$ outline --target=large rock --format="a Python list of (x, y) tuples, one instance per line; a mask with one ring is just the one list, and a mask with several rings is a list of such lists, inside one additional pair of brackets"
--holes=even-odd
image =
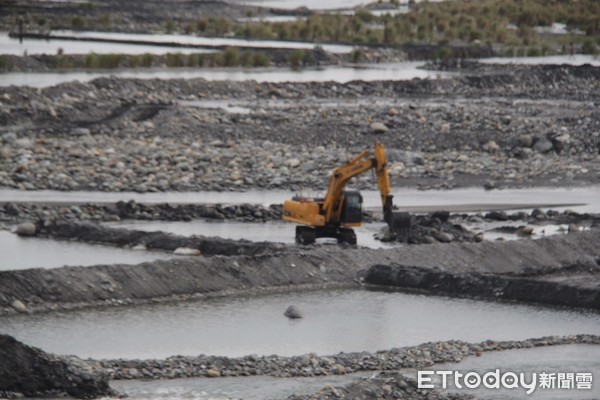
[(31, 222), (26, 222), (17, 226), (16, 231), (16, 233), (20, 236), (33, 236), (35, 235), (37, 230), (35, 224)]
[(303, 318), (303, 317), (302, 313), (295, 307), (296, 306), (290, 305), (286, 310), (284, 313), (285, 316), (291, 319), (298, 319)]
[(66, 395), (78, 398), (94, 398), (102, 396), (113, 396), (117, 394), (108, 386), (108, 378), (103, 369), (94, 366), (76, 357), (63, 357), (43, 352), (42, 350), (28, 346), (7, 335), (0, 335), (0, 398), (18, 395), (30, 397), (61, 397)]
[(386, 125), (381, 122), (373, 122), (370, 126), (372, 132), (378, 134), (388, 133), (389, 129)]
[(544, 137), (544, 138), (539, 139), (533, 146), (533, 148), (536, 152), (541, 153), (546, 153), (552, 150), (553, 148), (553, 143), (549, 140)]

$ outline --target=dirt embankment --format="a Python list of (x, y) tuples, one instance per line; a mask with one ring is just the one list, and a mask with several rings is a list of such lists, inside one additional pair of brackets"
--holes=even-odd
[(73, 356), (67, 357), (57, 356), (19, 342), (9, 335), (0, 335), (0, 398), (38, 397), (39, 396), (62, 397), (66, 395), (79, 398), (93, 398), (101, 396), (110, 396), (118, 394), (108, 386), (108, 374), (101, 368), (97, 368)]
[(121, 246), (133, 246), (142, 245), (148, 249), (173, 251), (179, 248), (187, 248), (198, 249), (204, 256), (221, 255), (251, 255), (272, 254), (283, 250), (285, 245), (268, 242), (253, 242), (245, 240), (235, 240), (212, 237), (197, 236), (185, 237), (163, 232), (151, 232), (114, 228), (91, 224), (76, 224), (60, 222), (40, 227), (40, 234), (50, 236), (54, 238), (76, 240), (85, 242), (100, 243)]
[[(363, 277), (372, 265), (397, 265), (417, 275), (425, 271), (440, 280), (450, 274), (467, 281), (478, 278), (483, 287), (475, 293), (463, 291), (467, 284), (423, 285), (423, 279), (406, 279), (401, 286), (408, 288), (423, 289), (433, 293), (445, 293), (458, 296), (475, 295), (487, 298), (503, 298), (600, 309), (600, 294), (599, 285), (600, 231), (589, 231), (531, 241), (435, 244), (424, 246), (404, 246), (387, 250), (379, 250), (338, 246), (318, 245), (312, 248), (294, 248), (275, 254), (178, 258), (132, 265), (108, 265), (51, 269), (37, 269), (0, 272), (0, 312), (33, 311), (143, 302), (245, 291), (263, 291), (291, 287), (318, 286), (330, 284), (351, 284)], [(532, 287), (537, 294), (541, 287), (548, 292), (543, 298), (531, 297)], [(512, 288), (503, 296), (498, 296), (498, 292), (506, 290), (507, 280)], [(391, 280), (377, 283), (394, 284)], [(23, 303), (15, 307), (16, 299)], [(573, 294), (562, 296), (565, 291)]]

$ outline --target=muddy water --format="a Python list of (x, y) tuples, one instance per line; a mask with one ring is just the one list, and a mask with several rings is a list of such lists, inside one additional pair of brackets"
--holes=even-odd
[[(459, 389), (451, 382), (448, 390), (455, 393), (470, 394), (486, 400), (502, 400), (541, 399), (547, 400), (570, 399), (600, 399), (600, 385), (595, 381), (600, 373), (600, 346), (594, 345), (567, 345), (526, 349), (511, 350), (500, 352), (483, 353), (481, 357), (468, 357), (458, 364), (454, 363), (441, 364), (433, 367), (432, 370), (457, 370), (464, 374), (474, 371), (481, 375), (500, 368), (501, 373), (508, 372), (524, 373), (529, 383), (532, 373), (565, 373), (592, 372), (594, 379), (591, 390), (573, 389), (550, 389), (536, 388), (534, 392), (527, 396), (522, 389), (495, 389), (491, 390), (483, 388), (471, 389)], [(406, 374), (416, 380), (416, 373)], [(436, 386), (442, 383), (436, 380)]]
[[(499, 340), (513, 340), (550, 335), (564, 335), (580, 333), (600, 334), (600, 315), (588, 312), (410, 294), (391, 292), (359, 290), (331, 290), (327, 291), (297, 292), (257, 297), (222, 298), (202, 301), (77, 312), (7, 316), (0, 318), (0, 331), (14, 335), (24, 342), (56, 353), (98, 358), (161, 358), (176, 354), (187, 355), (205, 354), (231, 356), (254, 354), (298, 355), (313, 352), (321, 354), (367, 350), (371, 351), (418, 344), (429, 341), (456, 339), (474, 342), (490, 339)], [(289, 304), (295, 304), (305, 315), (302, 320), (289, 320), (282, 315)]]
[(142, 262), (173, 257), (173, 255), (161, 252), (137, 251), (106, 246), (64, 241), (35, 238), (24, 238), (6, 231), (0, 231), (0, 270), (16, 270), (32, 268), (55, 268), (65, 266), (85, 266), (120, 263), (125, 264), (137, 264)]
[[(415, 189), (393, 189), (394, 203), (401, 209), (414, 212), (427, 212), (438, 209), (461, 212), (495, 209), (529, 209), (535, 207), (547, 208), (551, 205), (559, 205), (554, 209), (561, 210), (569, 208), (579, 212), (600, 213), (600, 185), (575, 188), (549, 188), (545, 187), (486, 191), (481, 188), (471, 188), (448, 190), (434, 190), (422, 191)], [(75, 191), (67, 192), (47, 190), (35, 191), (22, 191), (11, 189), (0, 189), (0, 202), (46, 202), (67, 203), (110, 202), (134, 200), (143, 203), (194, 203), (198, 204), (217, 203), (229, 204), (236, 203), (245, 203), (269, 205), (282, 203), (293, 196), (295, 192), (279, 190), (254, 190), (243, 192), (172, 192), (150, 193), (120, 192), (95, 192)], [(380, 200), (378, 191), (361, 191), (364, 198), (364, 207), (380, 208)], [(305, 192), (304, 195), (313, 195), (317, 192)], [(568, 206), (559, 206), (561, 204), (572, 204)]]

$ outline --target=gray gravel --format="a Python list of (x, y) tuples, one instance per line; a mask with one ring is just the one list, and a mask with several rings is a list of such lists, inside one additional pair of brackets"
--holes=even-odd
[[(580, 184), (599, 181), (600, 99), (600, 67), (542, 66), (513, 66), (509, 71), (503, 66), (492, 72), (470, 72), (452, 79), (399, 82), (303, 83), (209, 82), (202, 80), (146, 80), (103, 78), (87, 83), (68, 83), (41, 90), (15, 87), (0, 88), (0, 143), (0, 187), (31, 189), (138, 191), (240, 190), (252, 188), (324, 188), (332, 170), (378, 139), (386, 145), (390, 158), (390, 174), (396, 184), (442, 185), (449, 187), (487, 183), (486, 187), (531, 184)], [(355, 185), (362, 188), (375, 186), (367, 173), (356, 180)], [(246, 109), (241, 112), (223, 109), (229, 102)], [(218, 108), (205, 100), (220, 102)]]

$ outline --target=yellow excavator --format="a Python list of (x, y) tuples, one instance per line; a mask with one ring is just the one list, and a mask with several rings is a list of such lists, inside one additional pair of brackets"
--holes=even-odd
[(388, 225), (391, 233), (397, 235), (406, 235), (410, 227), (410, 214), (403, 212), (393, 212), (393, 197), (390, 193), (390, 187), (385, 149), (382, 144), (376, 143), (373, 150), (367, 148), (347, 163), (337, 168), (332, 175), (327, 193), (324, 198), (309, 198), (298, 196), (284, 202), (282, 217), (285, 221), (298, 223), (302, 225), (296, 227), (296, 242), (307, 245), (314, 243), (317, 238), (328, 237), (337, 239), (339, 243), (356, 244), (356, 234), (352, 228), (362, 225), (362, 207), (363, 199), (359, 191), (345, 190), (345, 186), (350, 179), (372, 169), (376, 171), (377, 181), (383, 207), (384, 220)]

